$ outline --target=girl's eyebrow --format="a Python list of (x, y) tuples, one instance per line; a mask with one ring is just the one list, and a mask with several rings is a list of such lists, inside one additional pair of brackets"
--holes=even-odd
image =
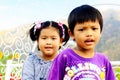
[[(41, 35), (41, 37), (49, 37), (46, 35)], [(52, 37), (58, 37), (55, 35), (51, 35), (53, 36), (49, 36)]]
[(50, 37), (58, 37), (54, 35), (52, 36)]

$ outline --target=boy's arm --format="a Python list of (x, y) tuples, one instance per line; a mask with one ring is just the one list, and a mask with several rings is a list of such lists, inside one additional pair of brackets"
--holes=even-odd
[(107, 64), (106, 75), (106, 80), (116, 80), (116, 78), (113, 70), (112, 67), (111, 63), (110, 62)]
[[(58, 55), (54, 60), (52, 65), (50, 69), (49, 75), (48, 76), (48, 80), (63, 80), (63, 79), (65, 72), (65, 61), (62, 55)], [(61, 54), (61, 53), (60, 52), (60, 54)]]

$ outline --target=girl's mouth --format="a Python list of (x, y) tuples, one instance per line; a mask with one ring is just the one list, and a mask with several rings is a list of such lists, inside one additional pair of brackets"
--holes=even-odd
[(45, 47), (46, 50), (51, 50), (53, 48), (51, 47)]

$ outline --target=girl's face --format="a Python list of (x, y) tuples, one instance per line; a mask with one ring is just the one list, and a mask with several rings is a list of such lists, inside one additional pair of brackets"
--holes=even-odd
[(46, 28), (41, 30), (38, 41), (38, 44), (39, 48), (43, 55), (42, 54), (43, 58), (51, 57), (51, 58), (55, 56), (56, 56), (56, 55), (58, 52), (59, 47), (62, 45), (62, 39), (60, 39), (59, 33), (57, 29), (53, 27), (48, 27)]
[(97, 44), (99, 40), (101, 35), (99, 22), (97, 20), (94, 22), (90, 21), (82, 23), (77, 23), (75, 26), (74, 30), (74, 34), (72, 36), (75, 40), (77, 44), (78, 48), (78, 49), (82, 49), (89, 50), (94, 49), (95, 45)]

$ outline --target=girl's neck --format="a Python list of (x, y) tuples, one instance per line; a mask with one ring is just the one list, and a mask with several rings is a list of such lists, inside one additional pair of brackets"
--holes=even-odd
[(38, 54), (38, 57), (40, 57), (44, 59), (46, 61), (51, 61), (57, 56), (57, 52), (56, 54), (49, 56), (44, 55), (42, 54)]
[(82, 57), (86, 58), (90, 58), (94, 57), (95, 52), (94, 54), (94, 49), (85, 49), (76, 47), (73, 49), (76, 53), (77, 54)]

